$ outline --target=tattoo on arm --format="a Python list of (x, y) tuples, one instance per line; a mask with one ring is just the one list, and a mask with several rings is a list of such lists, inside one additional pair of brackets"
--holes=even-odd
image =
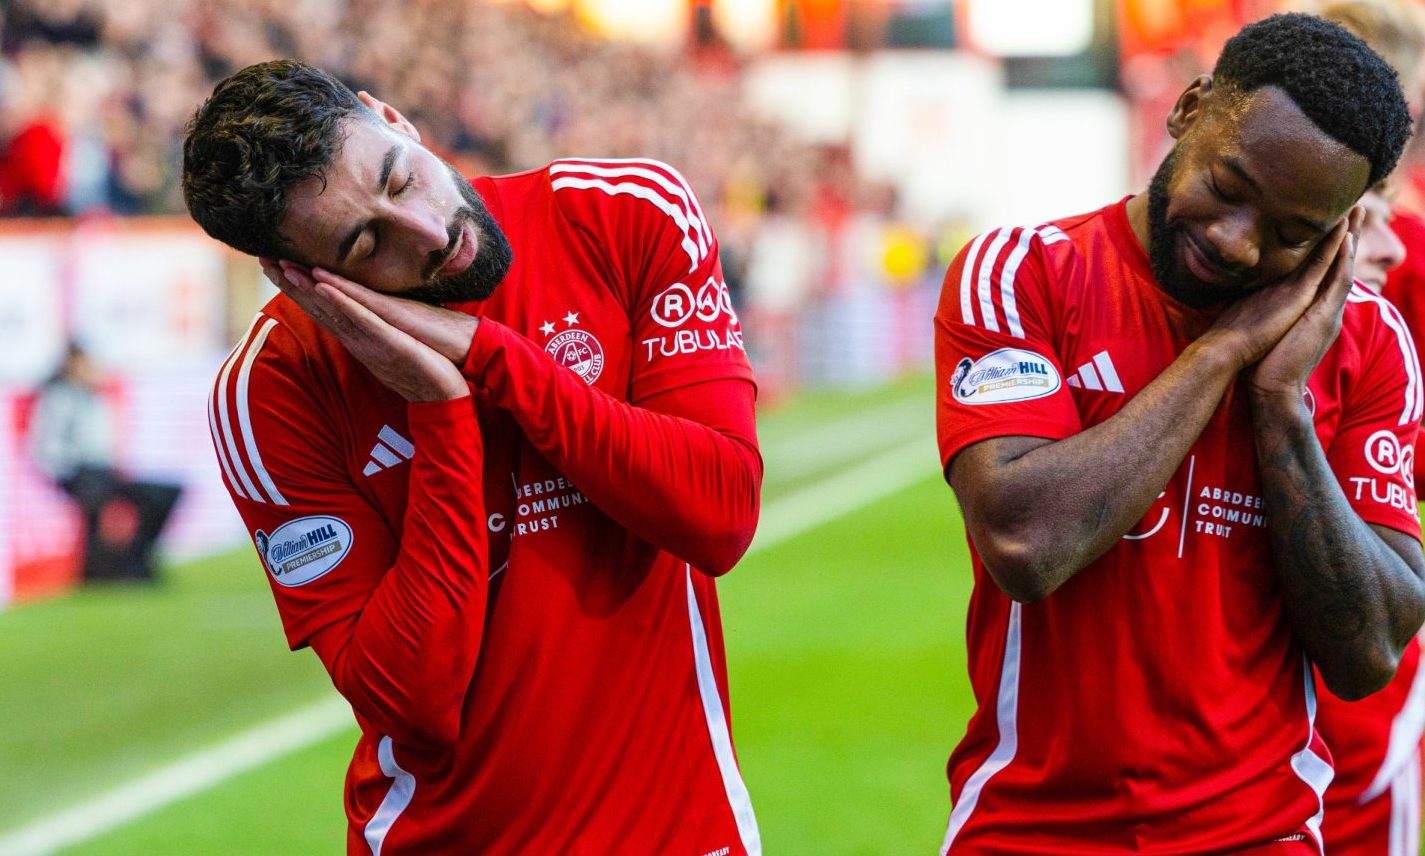
[(1334, 642), (1350, 644), (1365, 637), (1371, 626), (1367, 595), (1358, 579), (1352, 577), (1352, 569), (1360, 566), (1362, 560), (1361, 535), (1370, 534), (1341, 496), (1313, 434), (1292, 433), (1290, 437), (1278, 437), (1279, 445), (1267, 462), (1277, 477), (1263, 478), (1264, 499), (1270, 514), (1282, 515), (1285, 525), (1271, 535), (1278, 542), (1284, 534), (1287, 544), (1275, 543), (1274, 554), (1289, 557), (1289, 568), (1278, 570), (1288, 578), (1283, 581), (1289, 593), (1318, 632)]

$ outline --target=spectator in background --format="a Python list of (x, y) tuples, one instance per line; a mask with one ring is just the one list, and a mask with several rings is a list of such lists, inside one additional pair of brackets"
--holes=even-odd
[(78, 503), (84, 522), (83, 578), (87, 581), (124, 579), (151, 580), (155, 577), (154, 550), (157, 540), (182, 490), (177, 485), (137, 481), (126, 476), (116, 465), (116, 427), (111, 409), (102, 392), (103, 376), (85, 352), (77, 345), (71, 345), (58, 371), (38, 392), (28, 429), (29, 448), (35, 465)]
[(759, 389), (764, 400), (775, 400), (777, 396), (786, 394), (796, 381), (791, 372), (797, 364), (796, 353), (799, 343), (795, 321), (811, 295), (823, 250), (805, 219), (783, 211), (777, 195), (770, 195), (765, 203), (765, 214), (751, 244), (748, 265), (745, 272), (745, 288), (748, 332), (760, 360)]
[[(666, 52), (598, 39), (580, 27), (573, 12), (545, 15), (522, 3), (427, 0), (129, 0), (0, 0), (0, 216), (48, 214), (179, 214), (183, 209), (177, 181), (178, 141), (190, 109), (228, 73), (260, 61), (284, 56), (326, 67), (351, 86), (387, 93), (395, 103), (415, 105), (410, 116), (434, 151), (471, 176), (532, 169), (574, 151), (604, 158), (649, 157), (683, 165), (691, 186), (708, 189), (703, 203), (711, 221), (726, 224), (720, 236), (734, 302), (741, 299), (745, 273), (795, 265), (795, 287), (770, 286), (801, 308), (842, 300), (856, 287), (868, 285), (865, 303), (877, 302), (880, 269), (852, 284), (846, 258), (860, 255), (859, 236), (881, 236), (883, 213), (873, 202), (884, 194), (859, 174), (848, 145), (810, 144), (746, 106), (744, 62), (725, 47)], [(843, 305), (844, 312), (776, 314), (802, 343), (753, 354), (769, 392), (780, 378), (816, 380), (818, 367), (843, 381), (846, 362), (876, 374), (878, 366), (846, 353), (844, 330), (817, 331), (821, 318), (868, 318)], [(758, 241), (764, 226), (817, 246), (815, 259), (793, 259), (784, 240)]]
[(21, 51), (14, 60), (14, 81), (3, 102), (4, 111), (0, 118), (0, 216), (55, 216), (65, 213), (64, 172), (65, 130), (52, 94), (63, 78), (64, 53), (53, 49), (37, 47)]

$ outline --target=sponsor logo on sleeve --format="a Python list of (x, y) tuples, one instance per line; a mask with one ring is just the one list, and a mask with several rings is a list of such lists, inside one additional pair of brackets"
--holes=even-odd
[[(659, 356), (666, 357), (709, 351), (745, 350), (740, 323), (732, 304), (730, 293), (726, 285), (713, 277), (709, 277), (696, 292), (686, 284), (674, 283), (654, 298), (650, 310), (650, 317), (657, 324), (672, 331), (641, 340), (648, 362)], [(680, 329), (695, 318), (702, 323), (694, 329)]]
[(292, 587), (304, 585), (324, 575), (335, 568), (349, 553), (354, 540), (351, 527), (341, 519), (329, 516), (307, 516), (284, 524), (269, 534), (259, 529), (254, 534), (254, 542), (265, 566), (275, 581), (283, 586)]
[(1394, 433), (1389, 430), (1378, 430), (1367, 439), (1363, 451), (1368, 465), (1386, 478), (1350, 476), (1355, 501), (1362, 501), (1368, 497), (1376, 503), (1400, 510), (1418, 519), (1418, 508), (1414, 491), (1414, 448), (1410, 445), (1402, 446)]
[(1061, 387), (1061, 379), (1057, 370), (1048, 359), (1034, 352), (1016, 348), (1003, 348), (985, 355), (976, 360), (965, 358), (960, 361), (950, 381), (954, 398), (961, 403), (971, 405), (984, 405), (1027, 401), (1051, 395)]
[(726, 315), (733, 324), (738, 322), (727, 285), (709, 276), (706, 281), (695, 293), (691, 287), (682, 283), (674, 283), (654, 298), (650, 312), (652, 319), (661, 326), (669, 328), (680, 327), (695, 316), (703, 322), (711, 323)]
[(1388, 430), (1381, 430), (1374, 433), (1368, 438), (1365, 448), (1365, 455), (1368, 462), (1376, 471), (1389, 476), (1400, 470), (1404, 456), (1397, 438), (1393, 432)]

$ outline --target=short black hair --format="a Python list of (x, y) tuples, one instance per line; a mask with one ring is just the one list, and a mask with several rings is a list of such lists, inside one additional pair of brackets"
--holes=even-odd
[(327, 72), (294, 60), (277, 60), (250, 65), (220, 82), (188, 123), (184, 135), (182, 189), (189, 212), (209, 235), (240, 251), (258, 256), (294, 257), (294, 251), (278, 230), (286, 214), (289, 190), (311, 177), (320, 177), (339, 152), (344, 139), (341, 122), (351, 116), (374, 116), (349, 87)]
[(1244, 94), (1272, 85), (1283, 90), (1299, 108), (1322, 132), (1370, 161), (1369, 188), (1392, 172), (1410, 135), (1411, 117), (1395, 71), (1361, 39), (1339, 25), (1315, 16), (1298, 13), (1278, 14), (1248, 25), (1226, 43), (1213, 70), (1214, 85)]

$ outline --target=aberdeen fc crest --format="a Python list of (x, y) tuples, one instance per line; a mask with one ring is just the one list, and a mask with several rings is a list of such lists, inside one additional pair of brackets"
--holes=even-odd
[(605, 359), (602, 346), (594, 335), (578, 327), (580, 321), (577, 312), (570, 311), (561, 320), (565, 323), (566, 329), (556, 334), (556, 325), (548, 320), (538, 328), (547, 336), (553, 334), (544, 349), (561, 365), (573, 371), (588, 384), (593, 384), (602, 373)]

